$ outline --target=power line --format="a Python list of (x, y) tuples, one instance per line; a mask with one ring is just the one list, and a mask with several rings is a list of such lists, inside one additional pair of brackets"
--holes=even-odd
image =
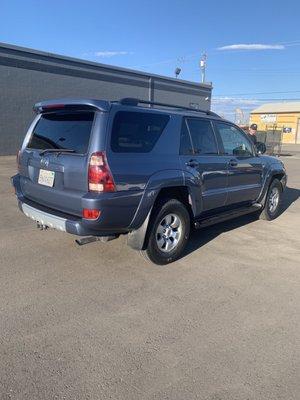
[[(269, 72), (276, 73), (294, 73), (299, 72), (299, 68), (279, 68), (275, 69), (269, 68), (260, 68), (256, 67), (248, 68), (237, 68), (227, 67), (221, 66), (223, 67), (212, 67), (211, 66), (210, 71), (214, 71), (219, 72), (217, 71), (240, 72), (246, 72), (244, 73), (254, 72), (263, 73), (261, 72), (271, 73)], [(196, 72), (197, 71), (198, 73), (199, 68), (198, 68), (194, 71)]]
[(223, 97), (236, 96), (253, 95), (273, 94), (279, 94), (296, 93), (300, 93), (300, 90), (297, 90), (293, 91), (279, 91), (261, 92), (243, 93), (226, 94), (218, 95), (213, 96), (215, 97)]
[[(176, 62), (180, 58), (184, 59), (185, 63), (187, 61), (191, 61), (198, 57), (200, 52), (200, 48), (199, 51), (195, 53), (191, 53), (186, 55), (177, 56), (176, 58), (172, 58), (163, 60), (156, 62), (151, 63), (137, 66), (130, 66), (130, 68), (143, 68), (145, 67), (171, 63)], [(298, 40), (284, 42), (280, 42), (276, 43), (276, 44), (288, 46), (299, 46), (300, 44), (300, 39)], [(210, 53), (210, 56), (212, 53), (219, 54), (225, 54), (229, 53), (229, 51), (225, 53), (220, 53), (220, 51), (216, 48), (214, 47), (210, 49), (205, 53)], [(234, 50), (231, 52), (244, 52), (244, 50)]]
[[(290, 101), (300, 101), (300, 98), (264, 98), (260, 99), (246, 98), (231, 98), (227, 100), (237, 101), (241, 101), (241, 102), (245, 100), (249, 101), (253, 101), (253, 103), (268, 101), (279, 101), (283, 102)], [(212, 97), (212, 102), (214, 99), (214, 97)], [(216, 98), (216, 100), (221, 100), (217, 98)], [(229, 102), (228, 104), (230, 104)]]

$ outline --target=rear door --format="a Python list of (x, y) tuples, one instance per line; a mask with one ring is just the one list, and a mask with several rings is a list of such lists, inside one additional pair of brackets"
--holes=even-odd
[(197, 190), (199, 203), (198, 208), (199, 214), (204, 211), (224, 206), (227, 198), (227, 171), (228, 167), (226, 158), (219, 154), (217, 139), (215, 135), (211, 121), (209, 119), (193, 118), (188, 117), (183, 119), (181, 137), (180, 155), (182, 167), (192, 178)]
[(82, 210), (81, 201), (82, 197), (88, 190), (87, 169), (89, 144), (95, 116), (93, 111), (70, 110), (49, 112), (41, 114), (28, 138), (26, 139), (22, 149), (20, 163), (21, 189), (25, 197), (45, 206), (75, 215), (81, 215)]
[(255, 153), (252, 144), (244, 132), (234, 125), (226, 122), (214, 122), (217, 134), (218, 134), (223, 147), (222, 151), (226, 160), (228, 167), (228, 193), (226, 205), (231, 205), (245, 202), (249, 202), (255, 201), (258, 197), (262, 187), (263, 162)]

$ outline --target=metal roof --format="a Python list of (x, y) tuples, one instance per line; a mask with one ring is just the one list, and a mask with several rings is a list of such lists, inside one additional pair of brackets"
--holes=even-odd
[(300, 114), (300, 103), (299, 101), (296, 101), (292, 102), (272, 103), (267, 103), (251, 111), (251, 114), (255, 114), (260, 113), (258, 114), (265, 113), (286, 113), (299, 112)]

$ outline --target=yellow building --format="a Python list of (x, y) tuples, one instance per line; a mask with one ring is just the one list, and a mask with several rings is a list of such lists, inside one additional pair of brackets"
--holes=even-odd
[(283, 103), (271, 103), (265, 104), (252, 111), (250, 115), (250, 124), (255, 123), (258, 125), (258, 129), (263, 131), (276, 129), (277, 130), (282, 130), (282, 142), (287, 143), (300, 144), (300, 102), (285, 102)]

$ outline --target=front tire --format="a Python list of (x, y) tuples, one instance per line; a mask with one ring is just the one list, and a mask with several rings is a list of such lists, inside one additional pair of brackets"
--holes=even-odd
[(267, 194), (264, 208), (260, 215), (260, 219), (266, 220), (270, 221), (278, 217), (280, 213), (282, 198), (282, 186), (279, 180), (278, 179), (274, 179), (271, 184), (268, 190)]
[(189, 213), (185, 205), (176, 199), (162, 199), (155, 207), (149, 222), (147, 237), (146, 249), (141, 251), (142, 255), (148, 260), (158, 265), (165, 265), (178, 259), (182, 254), (188, 240), (190, 231), (190, 218)]

